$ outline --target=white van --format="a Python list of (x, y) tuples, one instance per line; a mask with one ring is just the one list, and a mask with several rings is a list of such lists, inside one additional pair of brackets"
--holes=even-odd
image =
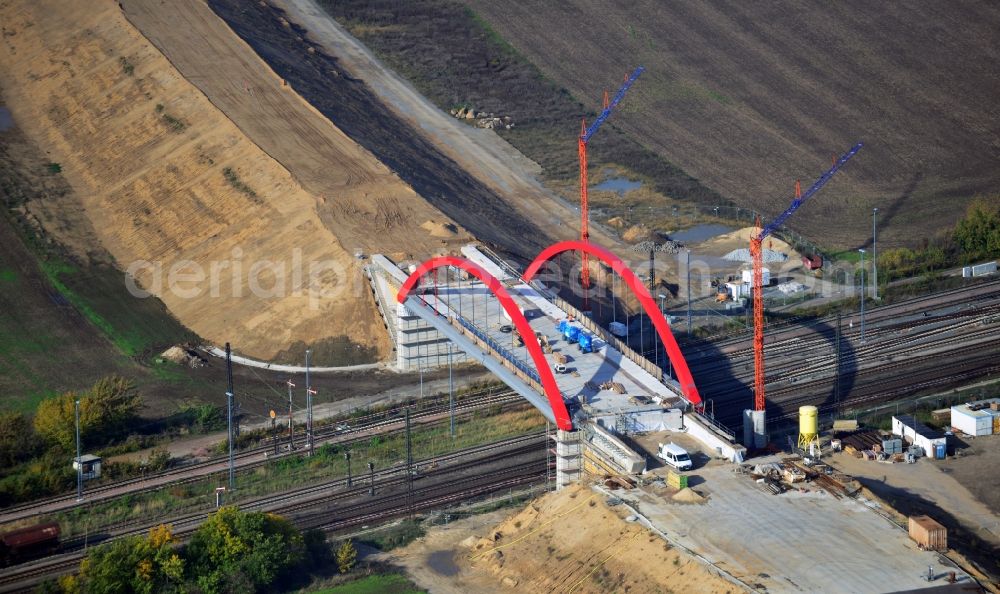
[(672, 443), (664, 444), (660, 443), (657, 456), (665, 461), (667, 465), (671, 466), (679, 470), (687, 470), (692, 468), (692, 462), (688, 452), (681, 447)]

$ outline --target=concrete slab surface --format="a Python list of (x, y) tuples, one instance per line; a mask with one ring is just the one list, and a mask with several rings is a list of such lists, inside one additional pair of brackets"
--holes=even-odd
[[(736, 474), (731, 466), (708, 465), (693, 471), (700, 479), (694, 489), (709, 495), (708, 501), (702, 505), (676, 503), (649, 490), (637, 491), (640, 511), (660, 530), (729, 573), (762, 591), (775, 592), (875, 593), (925, 588), (943, 584), (947, 571), (956, 571), (962, 580), (970, 579), (939, 554), (919, 550), (906, 533), (870, 509), (863, 500), (837, 499), (822, 491), (792, 492), (776, 496), (760, 490), (749, 476)], [(930, 583), (925, 579), (930, 565), (938, 578)]]

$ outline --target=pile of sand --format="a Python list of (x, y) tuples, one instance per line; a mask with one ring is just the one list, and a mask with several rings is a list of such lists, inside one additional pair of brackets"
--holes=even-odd
[(174, 363), (181, 364), (186, 364), (189, 358), (187, 351), (183, 348), (178, 346), (173, 346), (162, 352), (161, 357)]
[(458, 234), (458, 228), (452, 223), (444, 223), (431, 220), (427, 220), (419, 226), (429, 232), (431, 236), (438, 238), (447, 239), (454, 237)]
[[(714, 237), (706, 241), (690, 246), (700, 254), (711, 256), (721, 256), (738, 249), (748, 249), (751, 235), (760, 230), (755, 227), (744, 227), (744, 228)], [(763, 247), (768, 250), (785, 254), (793, 260), (799, 260), (800, 256), (787, 242), (772, 236), (765, 239)]]
[(620, 229), (625, 228), (626, 222), (621, 216), (616, 216), (608, 220), (606, 224), (611, 227), (616, 229)]
[(489, 578), (497, 585), (529, 592), (641, 592), (674, 591), (723, 592), (731, 591), (733, 585), (709, 572), (701, 563), (674, 549), (662, 538), (636, 523), (628, 523), (623, 519), (634, 512), (625, 506), (607, 507), (604, 496), (582, 486), (574, 485), (557, 492), (547, 494), (477, 538), (463, 541), (468, 550), (457, 556), (467, 580), (474, 575)]
[(643, 225), (635, 225), (625, 230), (622, 235), (623, 240), (629, 243), (638, 243), (644, 241), (649, 241), (656, 238), (656, 234), (650, 229)]
[(701, 495), (697, 492), (690, 488), (684, 488), (679, 491), (670, 498), (676, 502), (688, 504), (702, 504), (706, 502), (706, 498)]

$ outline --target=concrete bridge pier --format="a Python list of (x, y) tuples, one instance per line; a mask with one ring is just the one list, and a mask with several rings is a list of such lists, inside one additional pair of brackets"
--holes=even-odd
[(571, 431), (557, 430), (554, 436), (556, 457), (556, 485), (557, 491), (579, 480), (582, 476), (582, 454), (581, 431), (577, 430)]

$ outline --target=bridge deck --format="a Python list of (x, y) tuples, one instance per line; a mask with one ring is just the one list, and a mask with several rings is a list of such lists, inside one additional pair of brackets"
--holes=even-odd
[[(502, 281), (512, 297), (525, 314), (533, 330), (546, 338), (554, 351), (567, 357), (567, 373), (555, 373), (557, 383), (565, 399), (585, 403), (585, 409), (594, 416), (639, 412), (645, 410), (662, 410), (662, 406), (652, 403), (654, 397), (668, 406), (681, 406), (681, 399), (676, 392), (599, 338), (594, 337), (594, 353), (581, 353), (578, 345), (568, 343), (558, 331), (558, 323), (568, 317), (567, 313), (548, 300), (532, 287), (515, 279), (494, 262), (474, 248), (466, 247), (462, 253)], [(504, 316), (498, 301), (482, 283), (474, 280), (458, 280), (442, 271), (436, 284), (430, 277), (406, 304), (420, 317), (435, 317), (469, 331), (491, 347), (493, 357), (505, 359), (530, 377), (534, 372), (535, 366), (524, 346), (518, 346), (515, 334), (509, 331), (512, 322)], [(624, 395), (599, 388), (605, 382), (615, 382), (624, 386)], [(554, 354), (546, 354), (547, 363), (554, 369)]]

